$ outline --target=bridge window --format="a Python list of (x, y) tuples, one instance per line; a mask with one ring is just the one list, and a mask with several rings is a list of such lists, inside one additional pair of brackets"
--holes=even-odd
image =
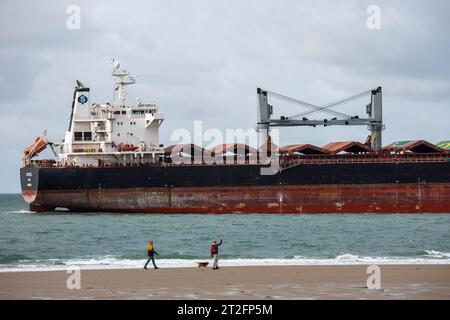
[(84, 141), (91, 141), (92, 139), (92, 133), (90, 132), (84, 132)]
[(81, 132), (74, 132), (74, 137), (75, 141), (82, 141), (83, 139), (83, 133)]

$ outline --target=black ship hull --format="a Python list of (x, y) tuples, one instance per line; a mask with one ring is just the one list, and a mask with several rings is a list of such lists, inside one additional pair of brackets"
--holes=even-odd
[(21, 167), (21, 178), (22, 192), (32, 211), (50, 211), (60, 207), (75, 211), (145, 212), (154, 213), (450, 213), (450, 162), (419, 162), (393, 163), (301, 164), (286, 168), (273, 175), (261, 175), (261, 165), (166, 165), (111, 167)]

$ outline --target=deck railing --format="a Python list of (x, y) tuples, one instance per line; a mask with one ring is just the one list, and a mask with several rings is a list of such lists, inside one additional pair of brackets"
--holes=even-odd
[[(423, 163), (450, 162), (450, 153), (432, 153), (412, 154), (352, 154), (330, 155), (283, 155), (272, 158), (279, 163), (280, 169), (285, 169), (295, 166), (305, 164), (315, 164), (319, 165), (328, 164), (385, 163)], [(104, 161), (94, 166), (107, 167), (151, 166), (191, 166), (206, 165), (204, 161), (187, 157), (183, 163), (171, 163), (170, 158), (167, 157), (155, 163), (148, 162), (144, 163), (138, 161), (132, 162), (108, 162)], [(53, 160), (33, 160), (27, 165), (33, 167), (67, 167), (71, 166), (80, 167), (92, 167), (92, 165), (63, 165)], [(232, 162), (228, 157), (224, 163), (215, 163), (209, 165), (256, 165), (259, 163), (254, 161), (248, 158), (236, 158)]]
[(348, 155), (347, 154), (341, 155), (329, 155), (291, 156), (280, 157), (280, 165), (285, 168), (288, 167), (301, 164), (341, 164), (364, 163), (423, 163), (446, 162), (450, 162), (450, 154), (426, 153), (428, 154), (370, 154)]

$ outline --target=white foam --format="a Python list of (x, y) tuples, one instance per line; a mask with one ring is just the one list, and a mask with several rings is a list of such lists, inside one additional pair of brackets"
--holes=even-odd
[[(272, 258), (262, 259), (220, 259), (220, 266), (281, 266), (324, 265), (366, 265), (375, 264), (379, 265), (412, 264), (450, 264), (450, 254), (446, 253), (440, 253), (421, 257), (367, 257), (348, 254), (342, 254), (333, 259), (317, 258), (297, 257), (290, 259), (276, 259)], [(68, 270), (68, 269), (79, 268), (83, 270), (100, 269), (142, 269), (146, 259), (119, 259), (112, 257), (102, 257), (104, 258), (82, 259), (72, 259), (62, 260), (52, 259), (32, 262), (28, 263), (24, 261), (17, 265), (0, 265), (0, 272), (41, 271)], [(157, 259), (156, 262), (159, 267), (164, 268), (183, 268), (196, 267), (196, 261), (209, 261), (212, 266), (210, 259)], [(439, 256), (439, 259), (433, 256)]]
[(34, 213), (33, 211), (25, 210), (14, 210), (12, 211), (4, 211), (7, 213), (21, 213), (19, 214), (24, 213)]
[(450, 253), (443, 252), (432, 250), (426, 250), (424, 251), (428, 254), (426, 255), (433, 258), (450, 258)]
[(352, 260), (359, 259), (360, 257), (356, 255), (350, 254), (340, 254), (342, 255), (338, 255), (335, 259), (340, 260)]

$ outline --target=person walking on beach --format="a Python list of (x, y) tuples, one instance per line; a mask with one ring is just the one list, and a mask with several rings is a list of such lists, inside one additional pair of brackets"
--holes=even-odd
[(213, 242), (212, 240), (211, 251), (211, 257), (214, 258), (213, 267), (212, 269), (215, 270), (219, 269), (218, 262), (219, 260), (218, 255), (219, 251), (218, 247), (222, 244), (222, 238), (218, 244), (215, 240)]
[(156, 266), (154, 258), (155, 253), (157, 255), (159, 254), (154, 250), (153, 241), (149, 240), (148, 243), (148, 257), (149, 257), (144, 267), (144, 269), (148, 269), (147, 266), (148, 265), (151, 260), (155, 269), (160, 269)]

